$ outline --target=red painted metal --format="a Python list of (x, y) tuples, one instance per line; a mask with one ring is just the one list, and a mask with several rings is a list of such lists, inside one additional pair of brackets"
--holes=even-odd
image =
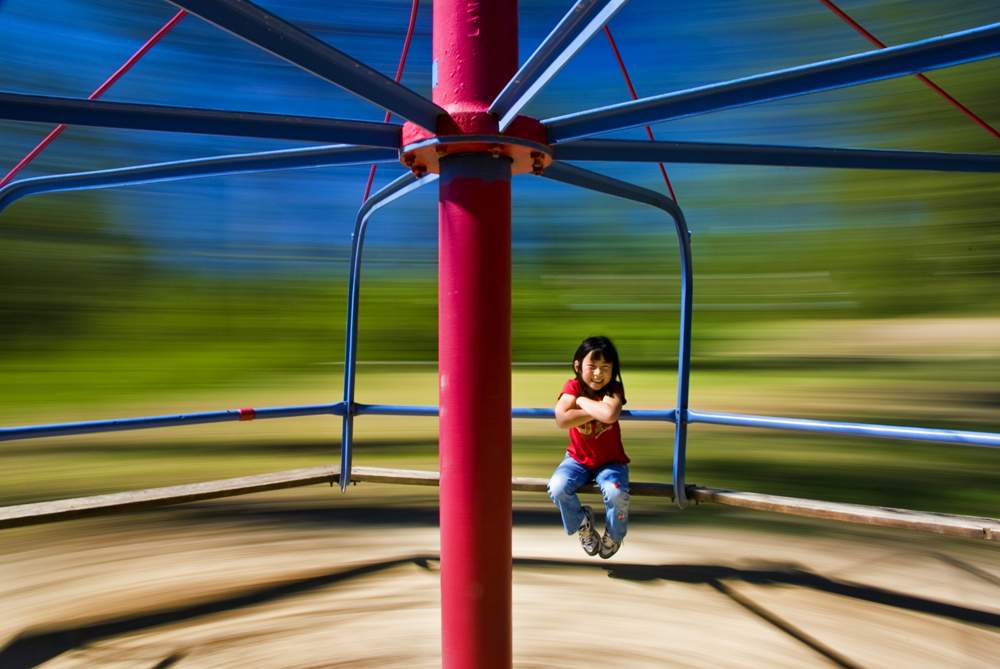
[[(510, 159), (483, 151), (442, 157), (439, 203), (439, 306), (442, 652), (445, 669), (508, 669), (512, 666), (511, 523), (510, 267), (511, 259)], [(438, 0), (434, 3), (433, 57), (437, 62), (438, 81), (432, 99), (451, 114), (438, 122), (438, 134), (498, 134), (498, 120), (487, 109), (517, 70), (517, 0)]]
[[(181, 10), (161, 28), (106, 81), (87, 98), (91, 100), (96, 100), (114, 84), (165, 35), (187, 14), (186, 10)], [(67, 125), (61, 124), (52, 131), (23, 159), (4, 177), (0, 181), (0, 189), (6, 185), (26, 166), (66, 129)]]
[[(409, 21), (408, 28), (394, 81), (400, 83), (415, 27), (419, 4), (419, 0), (413, 0)], [(364, 203), (369, 197), (377, 165), (372, 164), (368, 178), (363, 199)], [(384, 122), (389, 123), (391, 116), (391, 112), (386, 111), (384, 119)]]
[[(996, 138), (1000, 140), (1000, 133), (985, 121), (929, 79), (925, 75), (918, 73), (915, 77), (933, 90), (947, 101)], [(821, 0), (819, 1), (836, 14), (869, 41), (880, 49), (884, 49), (888, 47), (830, 0)]]
[[(604, 30), (622, 72), (631, 96), (633, 100), (637, 100), (638, 98), (622, 58), (608, 26), (604, 25)], [(658, 163), (662, 175), (672, 199), (676, 202), (677, 200), (663, 163)], [(645, 128), (650, 141), (654, 141), (654, 136), (650, 126), (646, 125)]]

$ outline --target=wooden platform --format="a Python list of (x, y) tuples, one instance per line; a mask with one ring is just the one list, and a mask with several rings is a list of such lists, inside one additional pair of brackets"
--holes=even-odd
[[(0, 529), (19, 527), (135, 511), (152, 508), (281, 489), (321, 484), (333, 485), (339, 482), (339, 467), (332, 466), (296, 470), (200, 483), (0, 508)], [(960, 537), (1000, 541), (1000, 520), (820, 501), (689, 486), (687, 492), (689, 499), (699, 502), (714, 503), (756, 510), (897, 529), (926, 532)], [(351, 481), (426, 486), (439, 486), (438, 472), (354, 467)], [(630, 482), (630, 495), (673, 498), (672, 484)], [(512, 490), (546, 493), (547, 479), (514, 477), (512, 481)], [(599, 493), (596, 484), (581, 487), (582, 493)]]

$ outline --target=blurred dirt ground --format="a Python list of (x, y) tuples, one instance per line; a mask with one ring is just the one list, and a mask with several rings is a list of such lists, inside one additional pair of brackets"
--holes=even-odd
[[(0, 544), (0, 665), (3, 669), (210, 668), (440, 667), (438, 538), (434, 492), (393, 493), (376, 503), (379, 486), (360, 486), (350, 505), (314, 488), (124, 516), (5, 531)], [(791, 519), (703, 506), (681, 513), (663, 503), (637, 507), (623, 550), (609, 562), (585, 556), (574, 538), (563, 535), (555, 510), (541, 503), (518, 503), (513, 520), (515, 667), (582, 667), (598, 665), (640, 667), (996, 667), (1000, 661), (1000, 544)]]

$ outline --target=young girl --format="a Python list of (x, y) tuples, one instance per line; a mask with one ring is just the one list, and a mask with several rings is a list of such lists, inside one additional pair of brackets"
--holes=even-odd
[[(555, 408), (556, 421), (559, 428), (569, 428), (570, 442), (565, 458), (555, 471), (548, 485), (549, 494), (561, 513), (566, 534), (578, 533), (582, 547), (588, 555), (609, 558), (618, 551), (627, 531), (629, 500), (628, 458), (624, 452), (618, 419), (625, 401), (617, 351), (610, 340), (601, 335), (584, 340), (574, 355), (573, 366), (576, 376), (565, 383)], [(606, 526), (603, 536), (599, 536), (594, 526), (594, 516), (591, 507), (581, 505), (576, 492), (584, 484), (595, 480), (603, 494), (606, 511)]]

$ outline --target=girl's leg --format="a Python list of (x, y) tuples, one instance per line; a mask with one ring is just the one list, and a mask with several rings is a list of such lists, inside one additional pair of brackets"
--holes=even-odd
[(548, 485), (548, 491), (553, 501), (559, 508), (566, 533), (570, 535), (578, 531), (584, 518), (584, 511), (576, 493), (577, 489), (593, 477), (590, 471), (571, 457), (567, 456), (557, 468), (551, 478)]
[(606, 508), (606, 532), (614, 542), (621, 541), (627, 533), (629, 505), (629, 477), (627, 464), (614, 463), (604, 467), (596, 476), (596, 481), (603, 494)]

